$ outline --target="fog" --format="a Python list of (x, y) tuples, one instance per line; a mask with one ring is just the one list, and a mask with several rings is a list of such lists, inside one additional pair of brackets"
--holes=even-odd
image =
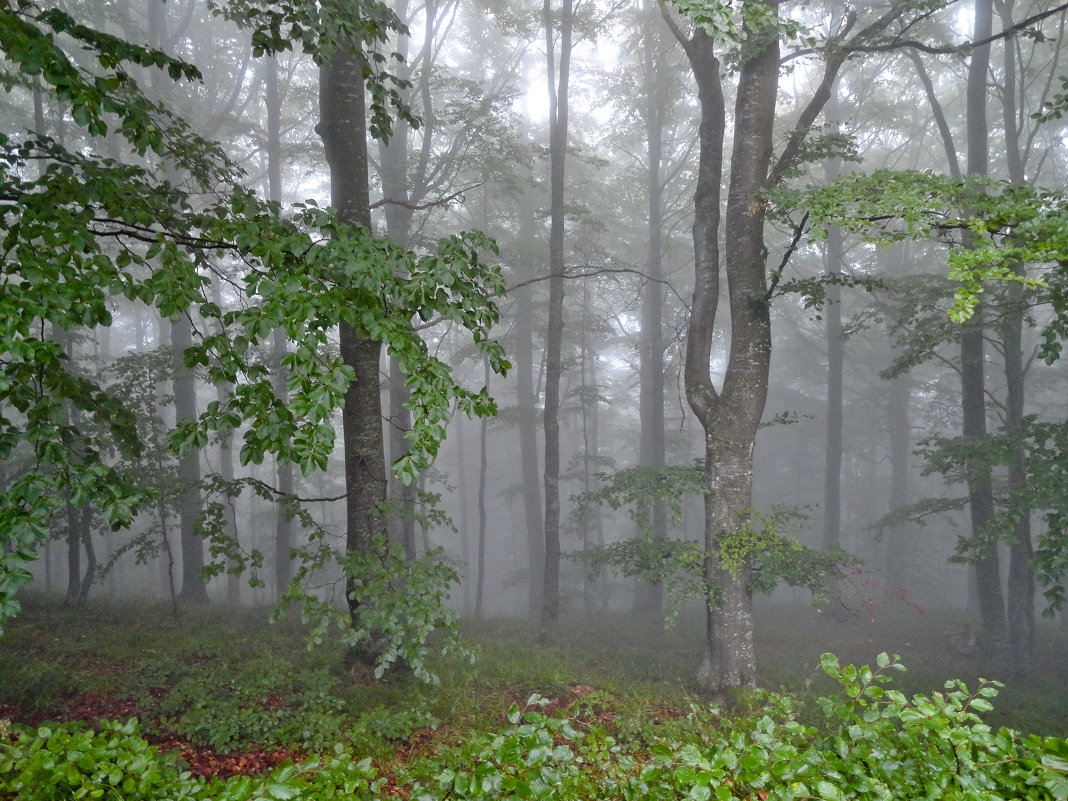
[[(501, 344), (512, 369), (499, 376), (462, 326), (437, 314), (411, 322), (429, 353), (448, 366), (457, 385), (495, 398), (496, 415), (468, 418), (453, 397), (444, 439), (410, 489), (391, 476), (385, 529), (407, 559), (445, 564), (457, 572), (446, 603), (466, 618), (545, 618), (547, 564), (547, 482), (559, 492), (559, 617), (609, 612), (656, 618), (680, 603), (685, 615), (703, 615), (704, 600), (692, 583), (649, 582), (636, 575), (669, 553), (594, 561), (634, 538), (706, 545), (706, 502), (677, 479), (659, 478), (623, 502), (589, 500), (631, 468), (690, 467), (712, 496), (705, 443), (725, 426), (704, 429), (687, 395), (686, 355), (695, 300), (694, 197), (698, 188), (702, 108), (685, 47), (695, 47), (691, 24), (673, 8), (581, 1), (569, 18), (552, 4), (550, 73), (540, 6), (481, 1), (392, 5), (410, 31), (377, 46), (402, 82), (398, 96), (422, 122), (416, 129), (398, 120), (390, 143), (368, 139), (370, 207), (373, 231), (418, 254), (431, 253), (438, 238), (477, 229), (496, 240), (505, 292), (490, 336)], [(757, 604), (809, 603), (813, 586), (827, 615), (853, 619), (894, 610), (944, 609), (1000, 645), (1013, 627), (1032, 630), (1061, 576), (1034, 561), (1035, 545), (1061, 553), (1056, 494), (1037, 497), (1011, 516), (1024, 487), (1010, 457), (990, 456), (985, 490), (975, 482), (973, 457), (944, 458), (937, 441), (968, 433), (962, 386), (979, 375), (979, 437), (1012, 431), (1021, 421), (1064, 422), (1064, 365), (1039, 354), (1056, 313), (1043, 289), (992, 281), (971, 324), (948, 317), (959, 283), (949, 279), (948, 254), (969, 235), (928, 229), (890, 242), (809, 220), (800, 194), (849, 174), (900, 169), (954, 176), (981, 172), (992, 179), (1062, 190), (1068, 162), (1062, 119), (1035, 120), (1061, 84), (1063, 11), (1031, 24), (1044, 35), (998, 39), (987, 48), (982, 115), (967, 97), (973, 55), (951, 49), (971, 37), (972, 14), (948, 6), (891, 32), (932, 46), (874, 47), (845, 61), (805, 146), (761, 203), (765, 297), (771, 326), (770, 372), (752, 456), (751, 520), (774, 520), (777, 543), (846, 552), (821, 580), (800, 578), (761, 597)], [(173, 356), (183, 327), (195, 340), (216, 330), (198, 308), (169, 320), (149, 305), (114, 294), (107, 299), (111, 325), (44, 332), (62, 344), (70, 370), (104, 386), (136, 413), (143, 454), (122, 469), (157, 494), (125, 527), (111, 528), (97, 507), (66, 496), (37, 545), (30, 588), (77, 602), (104, 596), (191, 604), (189, 554), (218, 569), (204, 583), (210, 603), (272, 606), (304, 563), (288, 551), (347, 547), (346, 473), (340, 405), (331, 414), (338, 441), (325, 469), (303, 472), (269, 455), (246, 462), (247, 425), (211, 432), (206, 444), (180, 459), (167, 445), (166, 431), (230, 398), (233, 382), (213, 383), (203, 367), (183, 382)], [(197, 66), (202, 80), (171, 82), (161, 70), (131, 66), (144, 91), (221, 146), (243, 173), (239, 183), (280, 204), (337, 202), (320, 130), (320, 65), (298, 46), (269, 57), (254, 51), (250, 34), (194, 0), (135, 2), (69, 2), (73, 17), (130, 41), (151, 45)], [(771, 143), (774, 166), (825, 74), (821, 46), (840, 31), (845, 11), (799, 4), (785, 13), (810, 35), (783, 36)], [(50, 136), (73, 150), (151, 166), (117, 136), (89, 137), (57, 97), (17, 86), (4, 98), (5, 130)], [(401, 369), (382, 352), (380, 418), (387, 465), (404, 454), (410, 421)], [(721, 282), (707, 373), (717, 398), (729, 397), (735, 361), (728, 276)], [(206, 297), (223, 309), (243, 308), (242, 258), (222, 256), (202, 274)], [(728, 168), (746, 151), (734, 142), (740, 55), (725, 46), (721, 68)], [(309, 561), (298, 581), (310, 595), (344, 607), (344, 581), (338, 564)], [(277, 393), (286, 382), (281, 359), (300, 344), (279, 334), (251, 347), (248, 359), (271, 370)], [(984, 618), (976, 561), (997, 575), (1001, 625)], [(0, 467), (0, 486), (32, 467), (29, 450), (14, 450)], [(991, 526), (977, 535), (970, 505), (986, 492)], [(1018, 269), (1054, 282), (1063, 265), (1035, 260)], [(962, 335), (978, 332), (978, 366), (962, 367)], [(642, 508), (639, 500), (674, 479), (682, 489)], [(549, 324), (555, 279), (562, 285), (562, 325)], [(554, 199), (551, 160), (567, 157), (564, 181)], [(200, 529), (183, 532), (192, 484)], [(985, 132), (986, 163), (977, 170), (976, 120)], [(546, 440), (546, 392), (558, 409)], [(338, 332), (331, 330), (321, 354), (338, 354)], [(178, 185), (190, 184), (173, 166), (157, 168)], [(20, 413), (9, 399), (0, 412), (17, 423)], [(1026, 19), (1023, 6), (993, 32)], [(551, 124), (567, 146), (553, 156)], [(719, 204), (728, 212), (728, 172)], [(559, 235), (561, 264), (549, 251)]]

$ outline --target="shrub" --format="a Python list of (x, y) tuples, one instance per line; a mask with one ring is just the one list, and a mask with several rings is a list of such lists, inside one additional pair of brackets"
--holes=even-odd
[(179, 769), (174, 759), (142, 740), (135, 720), (126, 723), (103, 722), (99, 733), (71, 723), (56, 726), (0, 728), (0, 798), (22, 801), (66, 801), (84, 798), (120, 799), (127, 801), (249, 801), (253, 799), (298, 799), (302, 801), (369, 801), (377, 797), (380, 786), (369, 760), (359, 760), (338, 744), (330, 754), (314, 758), (301, 765), (284, 764), (263, 775), (205, 781)]
[(193, 797), (196, 785), (169, 760), (138, 736), (138, 725), (132, 720), (126, 723), (102, 722), (100, 733), (71, 724), (32, 728), (15, 727), (0, 745), (0, 797), (31, 801), (65, 801), (69, 799), (102, 797), (121, 798), (125, 801), (152, 801), (163, 798), (179, 801)]

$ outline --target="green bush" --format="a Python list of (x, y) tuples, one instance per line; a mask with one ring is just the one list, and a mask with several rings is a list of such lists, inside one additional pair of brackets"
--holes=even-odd
[[(640, 730), (628, 729), (625, 743), (599, 729), (544, 713), (547, 701), (534, 694), (523, 708), (513, 704), (503, 730), (475, 735), (460, 745), (439, 744), (433, 754), (398, 766), (390, 779), (379, 778), (369, 758), (357, 759), (352, 748), (338, 745), (300, 765), (284, 764), (266, 774), (205, 781), (192, 776), (140, 738), (137, 723), (103, 723), (98, 732), (74, 725), (0, 728), (0, 800), (45, 801), (100, 798), (127, 801), (248, 801), (259, 798), (304, 801), (365, 801), (390, 796), (417, 799), (572, 801), (615, 798), (619, 801), (759, 801), (932, 799), (1066, 801), (1068, 797), (1068, 742), (1058, 738), (1023, 737), (1006, 728), (994, 730), (981, 719), (997, 692), (997, 683), (983, 682), (972, 692), (960, 681), (947, 682), (945, 691), (908, 698), (887, 686), (892, 673), (904, 669), (896, 659), (880, 654), (875, 668), (843, 666), (829, 653), (822, 658), (823, 670), (837, 681), (842, 692), (819, 699), (820, 721), (803, 720), (794, 696), (761, 691), (742, 699), (742, 706), (728, 716), (715, 707), (694, 707), (687, 718)], [(384, 713), (376, 717), (381, 736), (409, 733), (419, 720)]]
[(876, 668), (840, 666), (836, 657), (826, 653), (822, 659), (823, 670), (839, 682), (844, 694), (819, 699), (826, 719), (819, 728), (800, 722), (791, 696), (759, 692), (752, 700), (759, 709), (751, 714), (720, 719), (715, 709), (691, 715), (693, 741), (682, 743), (661, 741), (652, 747), (652, 759), (637, 772), (628, 798), (683, 798), (702, 801), (742, 798), (779, 799), (958, 799), (970, 801), (994, 801), (998, 799), (1056, 799), (1062, 801), (1068, 796), (1068, 742), (1054, 738), (1022, 738), (1010, 729), (991, 730), (977, 713), (991, 710), (989, 699), (997, 695), (997, 682), (984, 682), (972, 693), (959, 681), (946, 682), (946, 691), (910, 698), (883, 686), (890, 680), (889, 671), (905, 669), (897, 660), (881, 653)]
[(339, 681), (325, 670), (295, 671), (288, 662), (268, 656), (236, 663), (221, 661), (196, 666), (196, 672), (177, 678), (166, 697), (145, 703), (160, 720), (151, 727), (185, 737), (195, 744), (208, 746), (221, 753), (244, 749), (254, 744), (274, 743), (314, 750), (326, 749), (340, 738), (344, 722), (343, 702), (334, 695)]
[(195, 797), (197, 786), (170, 761), (138, 736), (138, 725), (132, 720), (126, 723), (103, 722), (99, 733), (72, 724), (34, 728), (18, 727), (11, 731), (0, 746), (0, 797), (31, 801), (67, 801), (71, 799), (108, 797), (132, 801), (181, 800)]
[(302, 801), (370, 801), (378, 796), (379, 784), (369, 760), (359, 760), (338, 744), (329, 755), (313, 758), (301, 765), (284, 764), (263, 775), (205, 781), (179, 769), (175, 761), (142, 739), (135, 721), (125, 723), (103, 722), (99, 733), (72, 723), (55, 726), (0, 728), (0, 798), (22, 801), (69, 801), (73, 799), (119, 799), (129, 801), (247, 801), (251, 799), (298, 799)]
[[(767, 799), (772, 801), (925, 799), (1065, 801), (1068, 796), (1068, 742), (1055, 738), (1022, 738), (1009, 729), (992, 730), (980, 717), (997, 693), (997, 683), (985, 682), (973, 693), (958, 681), (947, 682), (946, 692), (911, 697), (885, 688), (890, 672), (904, 669), (897, 660), (880, 654), (876, 668), (843, 666), (829, 653), (822, 660), (824, 670), (838, 681), (843, 693), (819, 699), (825, 717), (817, 727), (801, 719), (793, 696), (761, 691), (743, 699), (743, 709), (727, 716), (714, 707), (694, 708), (687, 719), (646, 731), (625, 746), (595, 728), (579, 733), (570, 721), (512, 707), (507, 730), (477, 738), (465, 746), (409, 768), (419, 799), (558, 799), (617, 798), (625, 801)], [(534, 695), (528, 705), (545, 703)]]

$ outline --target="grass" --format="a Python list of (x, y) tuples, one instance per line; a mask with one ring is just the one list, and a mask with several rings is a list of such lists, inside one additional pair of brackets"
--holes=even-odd
[[(658, 725), (707, 700), (690, 680), (700, 659), (701, 617), (682, 617), (676, 632), (620, 614), (567, 619), (551, 642), (542, 642), (535, 627), (511, 621), (495, 621), (467, 627), (466, 636), (481, 652), (475, 665), (439, 660), (440, 687), (426, 687), (402, 672), (375, 683), (366, 673), (345, 670), (341, 645), (324, 645), (308, 651), (298, 622), (268, 623), (268, 611), (209, 607), (172, 617), (167, 606), (136, 602), (97, 601), (69, 610), (50, 600), (28, 595), (22, 615), (10, 623), (0, 645), (0, 716), (30, 722), (67, 716), (97, 705), (104, 712), (134, 709), (146, 731), (158, 737), (179, 737), (221, 753), (276, 746), (315, 752), (338, 739), (379, 760), (410, 759), (499, 726), (509, 706), (537, 693), (549, 699), (549, 711), (613, 728)], [(807, 608), (762, 606), (756, 620), (757, 657), (762, 686), (785, 687), (809, 702), (833, 688), (818, 669), (820, 652), (834, 651), (844, 663), (871, 663), (880, 651), (899, 653), (910, 670), (893, 684), (905, 693), (937, 691), (949, 677), (973, 683), (979, 674), (1005, 680), (1007, 665), (952, 650), (948, 633), (961, 626), (958, 613), (891, 608), (841, 622)], [(1068, 710), (1062, 667), (1068, 660), (1068, 638), (1062, 628), (1041, 627), (1036, 669), (1026, 681), (1007, 680), (989, 722), (1035, 733), (1065, 736)]]

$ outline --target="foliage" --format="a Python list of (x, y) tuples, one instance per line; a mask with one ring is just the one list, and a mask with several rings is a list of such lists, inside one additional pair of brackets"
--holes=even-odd
[[(108, 452), (135, 461), (142, 450), (134, 414), (123, 399), (75, 372), (50, 331), (70, 332), (112, 323), (107, 299), (115, 296), (156, 308), (165, 318), (184, 314), (193, 320), (197, 338), (185, 355), (186, 366), (202, 368), (212, 381), (230, 387), (228, 396), (173, 432), (169, 444), (179, 453), (208, 444), (210, 434), (244, 427), (241, 460), (258, 463), (271, 453), (308, 471), (325, 468), (335, 438), (332, 417), (354, 375), (327, 347), (330, 330), (342, 321), (383, 344), (405, 369), (415, 424), (408, 434), (412, 448), (393, 469), (407, 482), (434, 457), (453, 407), (468, 414), (490, 414), (495, 406), (487, 394), (462, 388), (409, 324), (411, 318), (448, 321), (466, 329), (499, 373), (509, 367), (499, 346), (488, 338), (505, 285), (498, 269), (481, 262), (480, 251), (496, 252), (495, 243), (480, 234), (455, 234), (422, 255), (403, 250), (361, 228), (341, 225), (332, 211), (304, 203), (288, 214), (238, 185), (239, 173), (215, 144), (198, 139), (180, 119), (142, 98), (124, 64), (161, 65), (174, 77), (196, 78), (194, 67), (75, 24), (68, 17), (23, 3), (0, 10), (0, 40), (6, 60), (21, 72), (7, 74), (9, 87), (35, 79), (67, 105), (90, 138), (103, 135), (112, 116), (133, 148), (192, 178), (191, 190), (160, 179), (159, 167), (120, 163), (95, 155), (89, 146), (71, 150), (44, 136), (0, 137), (0, 223), (5, 259), (0, 296), (0, 459), (21, 458), (22, 468), (0, 495), (0, 526), (7, 544), (0, 559), (0, 621), (18, 611), (13, 593), (30, 578), (24, 565), (34, 557), (34, 544), (48, 534), (48, 520), (66, 498), (74, 505), (92, 503), (112, 527), (127, 526), (155, 493), (108, 460)], [(269, 369), (255, 358), (254, 348), (281, 326), (292, 344), (285, 361), (289, 403), (276, 397)], [(239, 295), (235, 309), (226, 312), (209, 297), (207, 272), (225, 276)], [(61, 46), (71, 40), (97, 58), (94, 70), (80, 68)], [(82, 427), (68, 421), (68, 409), (85, 421)]]
[(298, 45), (319, 64), (327, 62), (333, 53), (345, 49), (358, 59), (370, 94), (370, 134), (377, 139), (388, 140), (394, 131), (391, 112), (413, 126), (419, 124), (401, 95), (411, 84), (388, 72), (386, 66), (390, 60), (402, 61), (400, 54), (385, 55), (381, 50), (394, 34), (407, 35), (408, 29), (389, 6), (377, 0), (360, 0), (356, 2), (337, 0), (313, 3), (284, 0), (229, 0), (224, 3), (211, 0), (210, 5), (214, 14), (235, 21), (250, 32), (254, 56), (292, 50)]
[[(326, 541), (324, 532), (313, 533), (311, 547), (300, 554), (302, 560), (296, 576), (275, 614), (280, 617), (290, 604), (300, 604), (302, 622), (309, 624), (308, 645), (319, 645), (334, 623), (338, 628), (343, 642), (353, 648), (370, 642), (376, 645), (375, 676), (380, 678), (393, 667), (406, 666), (421, 680), (436, 684), (439, 680), (428, 664), (431, 636), (436, 630), (442, 634), (435, 648), (443, 654), (452, 654), (471, 660), (475, 654), (460, 642), (458, 614), (446, 605), (450, 586), (459, 580), (455, 570), (443, 557), (443, 551), (438, 549), (417, 560), (408, 560), (402, 546), (377, 536), (370, 552), (341, 552)], [(331, 594), (324, 599), (309, 584), (310, 576), (335, 563), (351, 578), (355, 612), (335, 603)]]
[[(575, 554), (595, 568), (607, 565), (625, 576), (638, 576), (647, 582), (664, 583), (670, 603), (666, 622), (672, 625), (685, 601), (695, 599), (717, 599), (721, 588), (705, 579), (705, 544), (689, 540), (656, 537), (651, 524), (652, 509), (663, 503), (672, 525), (680, 523), (686, 495), (705, 495), (710, 491), (700, 461), (691, 466), (636, 467), (598, 475), (600, 488), (573, 497), (572, 519), (579, 522), (592, 505), (605, 505), (614, 510), (626, 507), (638, 530), (638, 536)], [(817, 603), (826, 599), (829, 577), (840, 575), (841, 567), (859, 562), (840, 548), (821, 553), (805, 547), (783, 531), (805, 517), (799, 510), (775, 507), (765, 513), (749, 509), (743, 526), (735, 531), (722, 533), (717, 539), (717, 558), (724, 569), (736, 573), (747, 560), (751, 567), (751, 585), (756, 592), (771, 593), (780, 581), (809, 589)]]
[(318, 751), (340, 740), (343, 723), (343, 703), (336, 695), (339, 689), (337, 678), (321, 670), (292, 673), (283, 659), (269, 656), (235, 661), (220, 659), (176, 679), (165, 697), (151, 704), (152, 714), (158, 721), (146, 725), (155, 733), (168, 732), (185, 738), (196, 745), (207, 746), (220, 753), (245, 750), (254, 744), (276, 744)]
[(424, 798), (492, 799), (503, 798), (522, 798), (543, 801), (587, 796), (575, 792), (580, 775), (580, 762), (569, 743), (579, 737), (568, 719), (547, 716), (537, 709), (546, 706), (547, 700), (536, 694), (528, 698), (524, 708), (514, 703), (508, 712), (509, 727), (498, 733), (488, 733), (462, 746), (458, 753), (450, 754), (452, 766), (446, 767), (434, 776), (435, 785)]
[(1063, 579), (1068, 570), (1068, 424), (1063, 421), (1041, 421), (1029, 414), (1012, 430), (989, 434), (981, 439), (958, 437), (935, 437), (925, 441), (923, 453), (927, 461), (926, 471), (942, 474), (950, 482), (961, 483), (965, 478), (965, 466), (971, 464), (988, 473), (1013, 463), (1019, 451), (1023, 452), (1026, 477), (1023, 487), (1015, 493), (998, 492), (998, 508), (978, 540), (962, 538), (957, 545), (960, 558), (968, 558), (1006, 537), (1021, 515), (1040, 514), (1047, 525), (1037, 541), (1033, 562), (1036, 577), (1044, 586), (1044, 593), (1048, 604), (1043, 614), (1051, 617), (1065, 602)]
[(63, 801), (74, 798), (121, 798), (125, 801), (153, 801), (164, 798), (174, 801), (245, 801), (256, 798), (320, 801), (375, 799), (378, 785), (369, 759), (360, 760), (340, 746), (301, 765), (284, 764), (266, 774), (205, 781), (181, 770), (177, 762), (143, 740), (135, 720), (124, 723), (103, 721), (99, 733), (74, 724), (30, 728), (18, 726), (9, 731), (0, 728), (0, 794), (23, 801)]
[(34, 729), (15, 728), (0, 746), (0, 794), (30, 801), (58, 801), (62, 799), (101, 796), (106, 793), (131, 801), (149, 801), (163, 797), (176, 799), (194, 798), (194, 784), (180, 774), (176, 766), (141, 738), (135, 720), (126, 723), (104, 722), (100, 733), (70, 724), (56, 727), (44, 726)]
[(439, 755), (448, 764), (436, 773), (434, 785), (416, 787), (420, 798), (571, 798), (608, 797), (628, 799), (776, 799), (1005, 798), (1063, 799), (1068, 791), (1068, 763), (1063, 759), (1068, 742), (1054, 738), (1024, 740), (1008, 729), (993, 730), (978, 717), (997, 693), (997, 683), (985, 682), (973, 693), (959, 681), (947, 681), (946, 692), (911, 697), (885, 688), (891, 670), (903, 670), (897, 659), (880, 654), (877, 668), (842, 666), (830, 653), (821, 659), (825, 672), (838, 682), (842, 694), (820, 698), (824, 719), (818, 728), (800, 720), (795, 697), (761, 690), (742, 700), (742, 706), (729, 716), (714, 707), (693, 707), (688, 720), (648, 731), (649, 745), (640, 740), (624, 745), (595, 727), (580, 735), (567, 718), (551, 719), (531, 708), (546, 701), (533, 695), (525, 712), (514, 704), (509, 713), (509, 729), (475, 739), (456, 753)]
[[(1033, 289), (1044, 285), (1041, 280), (1020, 275), (1017, 266), (1030, 264), (1059, 265), (1068, 259), (1068, 199), (1063, 192), (971, 176), (963, 180), (928, 172), (879, 170), (869, 174), (851, 173), (828, 185), (797, 194), (787, 192), (777, 198), (779, 202), (794, 203), (809, 213), (813, 238), (826, 237), (825, 224), (832, 223), (882, 246), (903, 240), (931, 237), (951, 246), (948, 254), (949, 279), (959, 282), (950, 316), (959, 322), (968, 318), (978, 303), (987, 281), (1021, 282)], [(960, 236), (963, 231), (973, 235), (968, 247), (961, 246)]]
[[(776, 8), (760, 3), (742, 3), (737, 10), (732, 3), (719, 0), (673, 0), (673, 5), (713, 39), (729, 43), (738, 43), (744, 38), (743, 27), (748, 30), (750, 45), (761, 37), (777, 37), (783, 40), (796, 40), (809, 47), (816, 46), (816, 36), (798, 20), (779, 16)], [(737, 64), (744, 58), (745, 52), (729, 53), (727, 63)]]

